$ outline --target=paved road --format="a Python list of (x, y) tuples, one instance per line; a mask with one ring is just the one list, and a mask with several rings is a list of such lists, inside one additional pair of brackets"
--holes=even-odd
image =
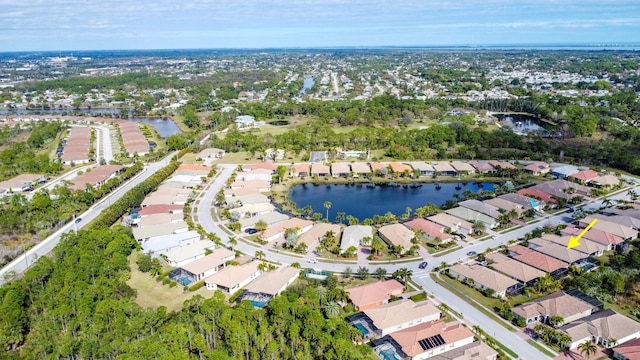
[(83, 227), (97, 217), (103, 209), (107, 208), (112, 202), (121, 198), (124, 194), (143, 181), (168, 164), (175, 153), (172, 153), (159, 162), (149, 164), (138, 174), (109, 195), (78, 216), (82, 220), (78, 223), (72, 222), (67, 224), (50, 236), (20, 256), (0, 270), (0, 285), (5, 284), (5, 276), (9, 276), (13, 273), (18, 274), (22, 273), (36, 261), (38, 257), (48, 254), (59, 242), (62, 234), (78, 229)]
[(112, 146), (111, 131), (108, 125), (91, 125), (95, 128), (100, 132), (96, 138), (97, 142), (97, 146), (96, 148), (98, 152), (96, 157), (98, 162), (102, 159), (106, 160), (107, 165), (113, 158), (113, 151)]

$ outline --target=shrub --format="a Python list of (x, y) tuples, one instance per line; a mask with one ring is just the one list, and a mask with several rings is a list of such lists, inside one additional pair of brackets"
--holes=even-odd
[(189, 287), (189, 291), (192, 292), (196, 291), (203, 287), (204, 285), (204, 281), (200, 281)]

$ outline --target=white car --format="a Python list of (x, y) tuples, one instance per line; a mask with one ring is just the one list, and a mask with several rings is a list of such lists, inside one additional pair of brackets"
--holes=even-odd
[(308, 259), (307, 262), (312, 263), (318, 263), (318, 260), (314, 258), (312, 259)]
[(496, 240), (500, 237), (498, 235), (494, 235), (493, 234), (492, 239)]

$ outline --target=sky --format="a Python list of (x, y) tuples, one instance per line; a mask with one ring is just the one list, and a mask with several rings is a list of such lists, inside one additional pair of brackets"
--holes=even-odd
[(0, 0), (0, 52), (13, 51), (145, 49), (248, 48), (423, 46), (529, 44), (612, 44), (640, 42), (640, 1), (635, 0), (415, 0), (113, 0)]

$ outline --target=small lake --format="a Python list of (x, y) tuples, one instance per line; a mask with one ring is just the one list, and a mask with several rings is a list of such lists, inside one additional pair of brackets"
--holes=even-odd
[(51, 109), (47, 110), (35, 109), (0, 109), (0, 115), (59, 115), (82, 116), (105, 117), (112, 117), (121, 118), (129, 121), (146, 123), (155, 127), (162, 138), (166, 138), (171, 135), (182, 132), (172, 119), (168, 118), (143, 118), (145, 117), (136, 118), (132, 117), (132, 109), (126, 108), (93, 108), (89, 109)]
[(492, 190), (501, 185), (496, 183), (455, 182), (451, 183), (417, 183), (399, 187), (361, 184), (348, 185), (322, 184), (316, 186), (311, 183), (293, 186), (289, 191), (289, 197), (300, 209), (310, 204), (314, 212), (318, 212), (326, 216), (325, 201), (333, 203), (329, 211), (329, 220), (333, 222), (338, 212), (344, 212), (357, 218), (361, 221), (366, 218), (371, 218), (375, 215), (383, 215), (389, 211), (399, 217), (405, 212), (408, 206), (413, 210), (431, 203), (441, 206), (448, 200), (455, 199), (454, 194), (462, 194), (466, 189), (476, 193), (485, 190)]
[(314, 77), (311, 75), (307, 75), (304, 80), (303, 85), (299, 94), (299, 96), (303, 96), (307, 91), (309, 89), (313, 87), (314, 83)]
[(503, 126), (511, 129), (515, 132), (519, 134), (527, 134), (532, 132), (545, 131), (547, 130), (544, 127), (539, 124), (541, 124), (540, 120), (534, 117), (529, 116), (520, 114), (500, 114), (496, 116), (500, 119)]

